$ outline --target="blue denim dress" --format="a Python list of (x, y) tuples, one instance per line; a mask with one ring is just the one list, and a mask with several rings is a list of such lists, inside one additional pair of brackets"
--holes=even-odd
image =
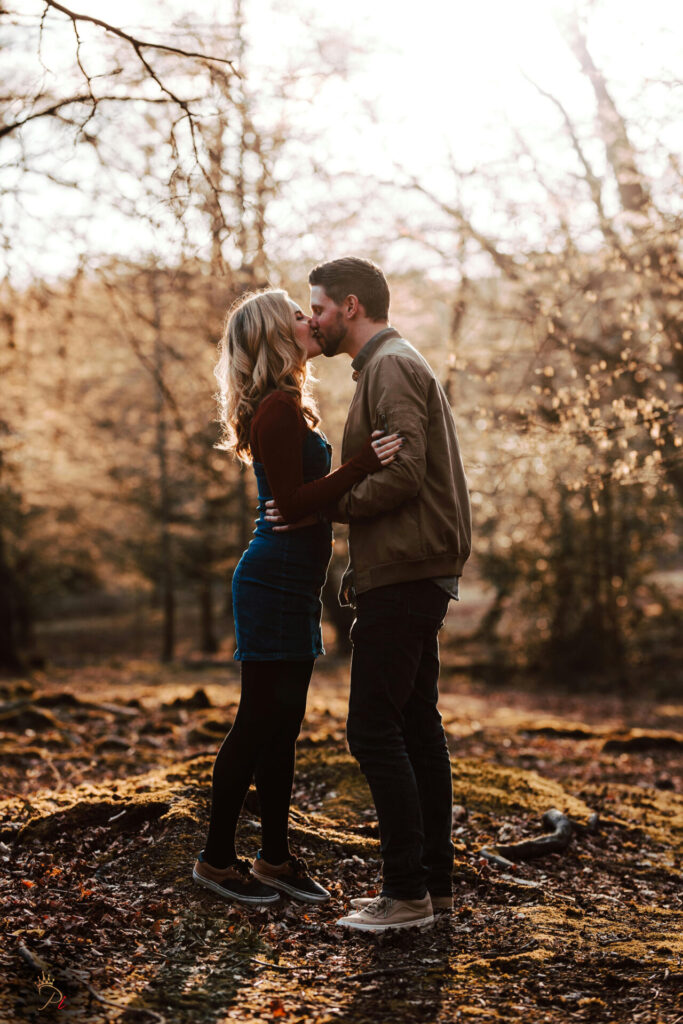
[[(325, 653), (322, 645), (321, 624), (322, 603), (320, 597), (332, 551), (332, 529), (330, 523), (322, 522), (290, 532), (276, 533), (265, 519), (266, 501), (272, 497), (263, 464), (253, 462), (258, 488), (258, 517), (252, 539), (235, 570), (232, 582), (233, 607), (237, 647), (233, 659), (259, 661), (282, 660), (307, 660)], [(331, 448), (322, 434), (308, 429), (303, 447), (303, 474), (306, 483), (327, 475), (331, 464)]]

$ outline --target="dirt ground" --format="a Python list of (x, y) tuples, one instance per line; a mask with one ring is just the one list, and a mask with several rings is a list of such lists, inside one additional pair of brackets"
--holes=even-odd
[[(444, 669), (442, 708), (452, 750), (454, 794), (455, 910), (428, 929), (377, 936), (346, 932), (334, 925), (352, 895), (373, 894), (379, 885), (377, 828), (369, 792), (343, 741), (347, 668), (331, 661), (316, 671), (299, 751), (292, 815), (292, 842), (334, 896), (329, 904), (314, 909), (284, 898), (271, 909), (249, 910), (221, 901), (191, 883), (191, 866), (205, 835), (212, 758), (234, 714), (239, 689), (236, 667), (166, 669), (146, 660), (55, 671), (4, 684), (0, 709), (0, 748), (3, 770), (0, 858), (3, 864), (0, 1020), (162, 1022), (270, 1021), (360, 1024), (469, 1021), (683, 1023), (683, 894), (680, 873), (683, 832), (683, 704), (477, 685)], [(554, 807), (585, 827), (597, 812), (598, 829), (580, 829), (566, 851), (506, 868), (482, 858), (481, 849), (541, 834), (540, 817)], [(251, 792), (242, 815), (238, 849), (251, 858), (259, 845), (258, 804)]]

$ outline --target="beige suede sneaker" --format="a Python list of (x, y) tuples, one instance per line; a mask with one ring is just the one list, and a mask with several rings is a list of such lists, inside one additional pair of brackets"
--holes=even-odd
[(400, 900), (385, 896), (377, 896), (361, 909), (338, 920), (337, 925), (363, 931), (373, 932), (431, 925), (434, 921), (432, 902), (428, 893), (422, 900)]
[[(434, 912), (445, 913), (453, 911), (454, 902), (452, 896), (435, 896), (430, 894), (431, 898), (432, 906)], [(350, 899), (350, 906), (355, 910), (361, 910), (372, 902), (373, 897), (359, 897)]]

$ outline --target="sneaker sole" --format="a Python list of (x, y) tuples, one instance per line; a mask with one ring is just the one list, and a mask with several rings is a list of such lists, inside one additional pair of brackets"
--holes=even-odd
[(258, 873), (251, 868), (252, 875), (264, 884), (277, 889), (303, 902), (314, 904), (323, 903), (330, 899), (330, 894), (322, 895), (318, 895), (307, 893), (297, 889), (288, 883)]
[(260, 897), (253, 897), (242, 895), (232, 892), (225, 887), (216, 882), (205, 878), (193, 870), (192, 878), (194, 882), (214, 892), (225, 899), (234, 901), (249, 906), (257, 906), (273, 904), (279, 901), (281, 897), (277, 893), (272, 896)]
[(381, 932), (388, 930), (393, 930), (404, 929), (414, 927), (425, 927), (434, 923), (434, 915), (414, 921), (400, 922), (401, 923), (379, 925), (361, 922), (356, 922), (342, 918), (335, 923), (340, 926), (362, 931)]

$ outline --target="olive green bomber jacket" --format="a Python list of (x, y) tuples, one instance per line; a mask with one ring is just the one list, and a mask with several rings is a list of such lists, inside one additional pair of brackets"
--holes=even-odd
[(342, 581), (340, 601), (349, 602), (351, 583), (357, 594), (383, 585), (427, 578), (460, 575), (471, 548), (471, 514), (468, 490), (454, 420), (445, 392), (428, 363), (411, 344), (391, 328), (379, 332), (361, 351), (352, 363), (358, 374), (356, 391), (349, 408), (342, 444), (342, 462), (354, 455), (375, 428), (399, 433), (405, 442), (394, 462), (356, 484), (329, 514), (334, 521), (349, 522), (349, 566)]

